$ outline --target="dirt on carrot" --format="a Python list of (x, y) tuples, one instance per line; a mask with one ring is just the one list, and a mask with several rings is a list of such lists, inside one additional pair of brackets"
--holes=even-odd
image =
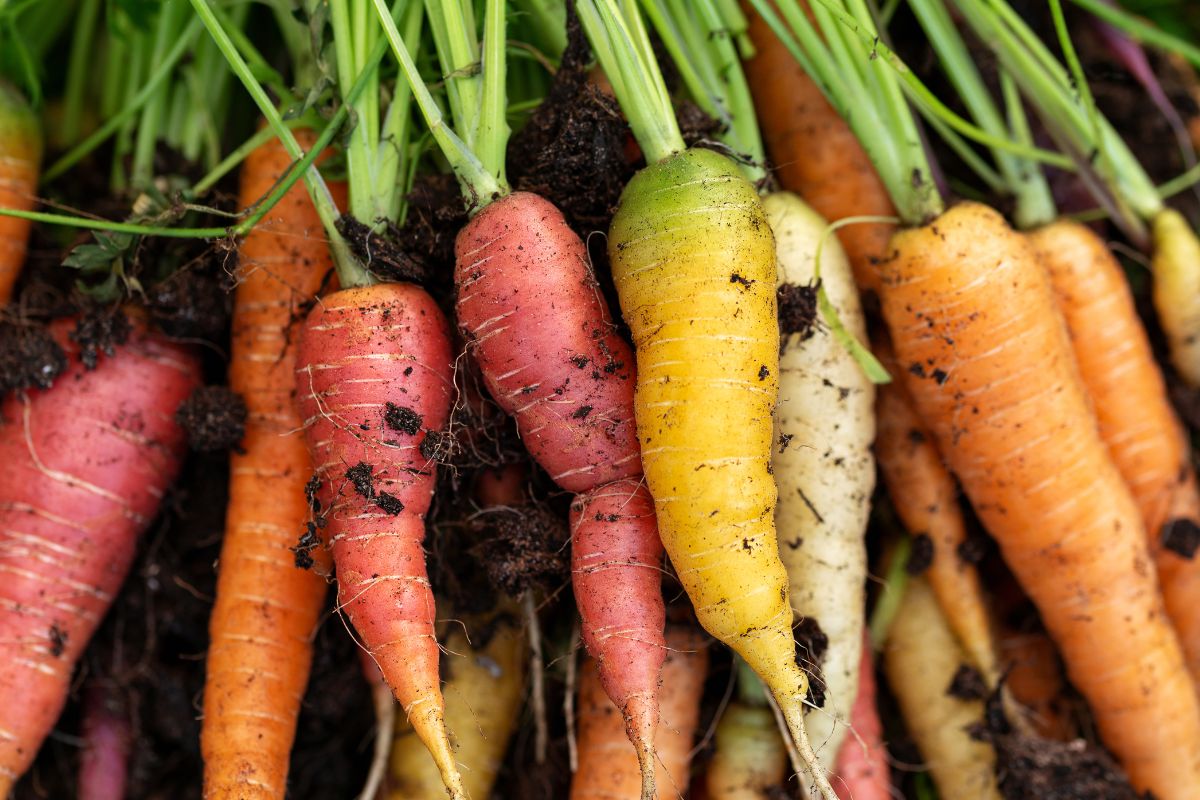
[(62, 349), (55, 341), (44, 324), (31, 320), (0, 321), (0, 398), (9, 392), (29, 388), (48, 388), (66, 366), (66, 358)]
[(788, 342), (786, 334), (799, 333), (801, 342), (806, 340), (816, 332), (821, 324), (818, 312), (817, 298), (819, 285), (800, 285), (785, 283), (778, 287), (777, 292), (778, 315), (782, 342)]
[(154, 323), (170, 337), (218, 341), (228, 329), (232, 299), (230, 275), (236, 274), (235, 256), (215, 247), (186, 268), (182, 268), (151, 287), (147, 294), (146, 306)]
[(245, 403), (241, 396), (226, 386), (204, 386), (196, 390), (180, 407), (176, 413), (176, 420), (186, 432), (189, 444), (193, 450), (204, 452), (219, 451), (236, 448), (244, 435), (247, 412)]

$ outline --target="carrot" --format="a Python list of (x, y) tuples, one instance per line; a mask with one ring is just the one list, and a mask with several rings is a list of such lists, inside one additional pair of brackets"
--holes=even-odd
[[(471, 640), (461, 630), (453, 629), (444, 641), (449, 653), (444, 686), (447, 725), (454, 733), (457, 759), (465, 765), (463, 784), (468, 796), (475, 798), (490, 798), (495, 780), (521, 711), (527, 663), (527, 638), (514, 624), (515, 612), (501, 610), (499, 614), (469, 626)], [(396, 738), (391, 752), (388, 796), (397, 800), (439, 800), (446, 796), (442, 780), (428, 752), (406, 721), (400, 719), (396, 727)]]
[[(0, 79), (0, 207), (25, 211), (32, 210), (35, 202), (42, 148), (42, 139), (37, 119), (22, 95), (12, 86)], [(24, 261), (31, 225), (30, 220), (0, 215), (0, 305), (8, 303)]]
[[(579, 764), (571, 783), (570, 800), (635, 800), (640, 797), (642, 784), (637, 753), (625, 735), (622, 715), (603, 690), (596, 661), (589, 659), (580, 670), (578, 697), (577, 733)], [(666, 638), (669, 650), (662, 668), (663, 680), (659, 698), (661, 714), (655, 737), (658, 775), (656, 781), (660, 797), (682, 796), (689, 784), (689, 773), (708, 659), (703, 640), (696, 631), (676, 626), (667, 629)]]
[[(247, 403), (248, 417), (241, 450), (231, 456), (230, 498), (210, 631), (201, 743), (205, 766), (204, 793), (205, 798), (282, 798), (285, 794), (290, 752), (312, 657), (312, 640), (325, 598), (329, 568), (327, 551), (315, 546), (302, 554), (317, 562), (302, 570), (292, 549), (313, 515), (304, 491), (312, 470), (295, 401), (295, 323), (333, 267), (317, 215), (302, 186), (295, 186), (275, 207), (272, 214), (244, 239), (239, 248), (240, 281), (235, 296), (229, 382)], [(238, 207), (248, 207), (267, 194), (292, 163), (288, 153), (275, 139), (251, 153), (243, 167)], [(309, 132), (296, 132), (307, 147), (316, 138)]]
[(1153, 234), (1156, 246), (1152, 260), (1154, 304), (1169, 346), (1172, 364), (1184, 380), (1193, 387), (1200, 387), (1200, 283), (1200, 244), (1186, 219), (1174, 209), (1164, 208), (1153, 220)]
[(447, 425), (453, 389), (449, 333), (443, 314), (425, 291), (410, 284), (377, 284), (341, 290), (327, 297), (310, 312), (300, 332), (296, 377), (302, 421), (319, 484), (318, 495), (338, 578), (338, 607), (346, 611), (366, 650), (375, 659), (421, 740), (428, 746), (453, 798), (465, 797), (444, 726), (444, 703), (439, 686), (434, 602), (427, 577), (423, 550), (424, 518), (432, 498), (436, 463), (420, 453), (428, 431), (439, 431)]
[(893, 621), (883, 653), (884, 671), (902, 712), (908, 731), (919, 748), (941, 796), (947, 798), (977, 798), (981, 800), (1001, 800), (995, 774), (995, 753), (991, 745), (972, 738), (966, 728), (983, 720), (984, 704), (982, 700), (966, 700), (951, 696), (947, 691), (965, 656), (948, 625), (927, 582), (921, 577), (907, 582), (900, 608)]
[(839, 752), (835, 772), (836, 779), (835, 786), (840, 800), (886, 800), (891, 797), (890, 776), (882, 727), (876, 705), (876, 681), (869, 639), (862, 649), (858, 686), (859, 690), (850, 715), (850, 724), (853, 735), (845, 740)]
[[(893, 216), (897, 213), (884, 185), (854, 133), (757, 12), (744, 3), (749, 23), (748, 32), (757, 53), (745, 62), (745, 69), (764, 139), (780, 183), (786, 189), (796, 192), (823, 217), (832, 223), (848, 217), (868, 215)], [(877, 263), (888, 253), (888, 242), (896, 226), (890, 223), (866, 222), (840, 227), (836, 233), (849, 258), (857, 285), (864, 290), (878, 288)]]
[(1019, 706), (1019, 711), (1035, 733), (1043, 737), (1064, 741), (1075, 739), (1075, 729), (1065, 706), (1066, 686), (1058, 653), (1051, 639), (1042, 631), (1025, 632), (1002, 627), (998, 640), (1000, 658), (1005, 670), (1005, 686)]
[(133, 740), (128, 709), (123, 706), (116, 692), (93, 683), (84, 691), (81, 730), (83, 749), (80, 758), (77, 800), (122, 800), (126, 797), (129, 763)]
[(768, 706), (762, 685), (753, 674), (749, 673), (744, 662), (737, 659), (738, 699), (726, 706), (717, 725), (715, 736), (715, 752), (707, 768), (705, 783), (708, 798), (712, 800), (767, 800), (781, 793), (788, 765), (788, 755), (773, 713)]
[(7, 796), (17, 778), (28, 768), (66, 701), (73, 668), (110, 605), (133, 560), (137, 536), (151, 521), (182, 460), (185, 437), (173, 418), (177, 407), (199, 384), (199, 366), (190, 351), (147, 331), (141, 323), (135, 323), (128, 339), (91, 371), (80, 361), (80, 347), (67, 336), (71, 321), (61, 320), (52, 325), (53, 336), (69, 357), (69, 366), (50, 389), (11, 394), (0, 407), (0, 463), (5, 465), (0, 482), (0, 631), (0, 796)]
[(1029, 237), (1047, 271), (1066, 324), (1083, 382), (1093, 402), (1102, 437), (1138, 505), (1156, 564), (1168, 615), (1177, 631), (1194, 679), (1200, 680), (1200, 620), (1194, 612), (1200, 600), (1200, 565), (1193, 552), (1172, 550), (1169, 537), (1175, 526), (1200, 525), (1200, 499), (1185, 433), (1168, 399), (1166, 388), (1121, 269), (1105, 243), (1092, 230), (1078, 223), (1060, 221), (1032, 232)]
[[(824, 687), (824, 704), (807, 715), (808, 732), (827, 772), (832, 772), (848, 728), (849, 716), (856, 696), (865, 612), (866, 560), (865, 534), (876, 472), (870, 446), (875, 434), (874, 385), (828, 325), (815, 318), (808, 330), (786, 332), (780, 357), (779, 398), (775, 413), (773, 471), (780, 496), (775, 517), (780, 539), (779, 556), (787, 571), (792, 609), (808, 630), (821, 633), (827, 643), (819, 661)], [(824, 239), (828, 223), (792, 193), (779, 191), (764, 198), (764, 206), (777, 240), (777, 283), (784, 299), (819, 283), (845, 330), (865, 341), (865, 323), (849, 263), (836, 238)]]
[[(902, 382), (895, 381), (880, 388), (876, 407), (878, 427), (875, 449), (883, 479), (896, 512), (907, 531), (913, 536), (927, 535), (933, 544), (933, 559), (925, 575), (947, 620), (974, 667), (992, 684), (999, 676), (991, 628), (977, 570), (959, 556), (959, 549), (966, 541), (966, 529), (958, 498), (958, 488), (945, 466), (931, 435), (916, 415), (911, 399)], [(899, 375), (901, 370), (887, 342), (880, 340), (874, 344), (875, 353), (893, 375)]]
[(774, 519), (777, 494), (770, 466), (774, 443), (772, 413), (778, 393), (780, 339), (775, 298), (775, 238), (754, 187), (731, 160), (711, 150), (685, 149), (660, 72), (648, 55), (652, 49), (637, 9), (611, 0), (587, 0), (576, 5), (599, 60), (614, 83), (614, 89), (649, 165), (634, 175), (623, 192), (609, 232), (608, 251), (622, 311), (633, 337), (638, 370), (634, 410), (647, 485), (655, 502), (660, 538), (704, 629), (745, 658), (778, 702), (803, 765), (827, 800), (835, 796), (807, 738), (803, 712), (809, 681), (797, 662), (787, 575), (780, 558)]
[(880, 300), (914, 402), (1021, 585), (1034, 601), (1064, 657), (1070, 677), (1090, 703), (1103, 739), (1129, 772), (1136, 789), (1151, 791), (1162, 800), (1189, 797), (1200, 791), (1200, 711), (1178, 642), (1164, 615), (1137, 508), (1100, 439), (1047, 278), (1031, 248), (995, 211), (967, 202), (946, 211), (929, 225), (900, 232), (893, 240), (895, 255), (883, 265)]

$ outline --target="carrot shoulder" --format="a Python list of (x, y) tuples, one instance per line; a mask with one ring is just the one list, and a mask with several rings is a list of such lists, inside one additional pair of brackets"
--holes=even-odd
[[(41, 133), (35, 116), (22, 96), (10, 85), (0, 80), (0, 208), (28, 211), (32, 209), (35, 201), (42, 147)], [(0, 306), (8, 303), (24, 261), (31, 224), (29, 220), (0, 215)]]
[[(304, 488), (312, 472), (295, 395), (296, 324), (333, 266), (321, 224), (303, 186), (297, 184), (239, 246), (239, 284), (235, 293), (229, 383), (245, 400), (248, 413), (242, 449), (231, 456), (230, 494), (207, 657), (201, 745), (205, 765), (204, 794), (206, 798), (284, 798), (291, 744), (312, 658), (312, 638), (326, 597), (328, 554), (319, 547), (311, 551), (316, 562), (308, 569), (298, 568), (293, 550), (312, 514)], [(261, 201), (290, 165), (291, 158), (276, 139), (252, 152), (243, 166), (239, 208)], [(303, 145), (312, 145), (312, 133), (296, 132)]]
[[(831, 223), (856, 215), (896, 216), (896, 211), (884, 186), (858, 139), (759, 14), (748, 7), (749, 33), (757, 54), (744, 64), (765, 144), (783, 188), (796, 192), (823, 217)], [(873, 222), (847, 225), (836, 232), (849, 258), (859, 287), (864, 290), (878, 287), (877, 262), (886, 255), (895, 224)]]
[(1029, 235), (1048, 274), (1068, 329), (1083, 382), (1092, 400), (1103, 439), (1139, 507), (1156, 563), (1169, 618), (1178, 632), (1193, 678), (1200, 678), (1200, 565), (1194, 552), (1173, 544), (1172, 534), (1200, 524), (1200, 498), (1185, 433), (1168, 399), (1165, 381), (1155, 359), (1120, 266), (1102, 239), (1080, 223), (1059, 221)]
[(183, 459), (184, 437), (174, 418), (176, 409), (200, 383), (199, 364), (189, 351), (136, 327), (125, 342), (90, 371), (78, 358), (78, 347), (67, 337), (70, 320), (60, 320), (51, 329), (68, 356), (70, 365), (51, 388), (11, 394), (0, 408), (0, 583), (0, 796), (7, 796), (17, 778), (28, 768), (65, 703), (74, 665), (111, 604), (134, 558), (137, 535), (150, 524)]
[(1102, 737), (1127, 770), (1136, 788), (1150, 790), (1161, 800), (1200, 795), (1200, 710), (1178, 641), (1166, 618), (1136, 505), (1099, 436), (1047, 278), (1032, 249), (993, 209), (963, 202), (924, 227), (902, 231), (893, 239), (895, 255), (882, 265), (881, 301), (898, 359), (916, 406), (1020, 583), (1034, 601), (1063, 654), (1071, 678), (1090, 703)]

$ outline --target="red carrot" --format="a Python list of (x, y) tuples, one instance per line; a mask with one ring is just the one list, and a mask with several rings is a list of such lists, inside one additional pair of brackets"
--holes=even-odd
[(72, 670), (113, 599), (132, 562), (138, 534), (149, 524), (181, 464), (185, 437), (173, 418), (177, 407), (199, 384), (199, 366), (189, 351), (149, 333), (138, 323), (125, 343), (89, 371), (79, 359), (79, 347), (68, 338), (69, 320), (54, 324), (53, 335), (69, 356), (69, 367), (51, 389), (14, 393), (0, 407), (0, 464), (4, 465), (0, 486), (0, 796), (6, 796), (17, 778), (28, 768), (65, 703)]
[(876, 706), (876, 682), (869, 636), (862, 649), (858, 694), (852, 707), (850, 721), (852, 733), (844, 742), (838, 756), (833, 783), (840, 800), (887, 800), (891, 795), (889, 770), (881, 723)]
[(132, 734), (128, 710), (122, 706), (116, 692), (93, 683), (84, 694), (81, 733), (84, 743), (80, 761), (77, 800), (122, 800), (125, 796), (132, 742)]
[(319, 498), (338, 578), (338, 601), (408, 715), (411, 724), (432, 753), (453, 798), (465, 797), (444, 725), (444, 704), (440, 690), (434, 604), (421, 545), (435, 482), (435, 462), (421, 453), (428, 432), (441, 430), (447, 425), (453, 390), (449, 331), (441, 311), (425, 291), (411, 284), (379, 284), (342, 290), (324, 299), (309, 315), (302, 329), (297, 360), (297, 387), (306, 436), (320, 483)]

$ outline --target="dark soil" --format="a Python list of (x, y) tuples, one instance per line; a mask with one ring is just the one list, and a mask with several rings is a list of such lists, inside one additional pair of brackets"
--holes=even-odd
[(809, 686), (806, 701), (818, 708), (823, 708), (825, 700), (827, 687), (822, 670), (823, 658), (828, 647), (828, 638), (815, 618), (808, 617), (801, 620), (793, 629), (795, 640), (797, 662), (809, 677)]
[[(203, 258), (195, 265), (179, 269), (162, 281), (151, 287), (147, 294), (146, 306), (155, 324), (169, 336), (180, 339), (199, 339), (212, 342), (222, 340), (228, 325), (231, 312), (232, 294), (223, 277), (225, 273), (217, 267), (218, 258)], [(234, 265), (223, 262), (222, 267), (233, 273)]]
[(124, 344), (132, 330), (131, 324), (123, 311), (116, 307), (97, 307), (85, 311), (80, 317), (75, 328), (68, 336), (80, 346), (80, 359), (87, 369), (96, 369), (101, 354), (112, 356), (117, 345)]
[(801, 342), (807, 340), (818, 330), (820, 323), (817, 300), (819, 284), (801, 285), (786, 283), (777, 288), (778, 315), (781, 334), (799, 334)]
[(573, 12), (569, 10), (568, 32), (569, 43), (546, 99), (532, 115), (528, 123), (511, 138), (507, 155), (509, 176), (516, 188), (536, 193), (553, 202), (564, 214), (569, 224), (584, 238), (592, 231), (606, 231), (624, 186), (632, 176), (636, 166), (627, 155), (628, 128), (615, 101), (588, 83), (589, 49), (586, 38)]
[(221, 451), (237, 448), (244, 434), (247, 411), (243, 397), (225, 386), (204, 386), (196, 389), (176, 412), (176, 421), (185, 430), (191, 449), (203, 452)]
[(541, 505), (526, 505), (512, 508), (498, 507), (482, 512), (476, 521), (478, 545), (471, 550), (495, 588), (511, 597), (518, 597), (530, 588), (555, 589), (566, 581), (569, 574), (568, 532), (562, 516)]
[(46, 327), (37, 321), (16, 321), (0, 321), (0, 399), (7, 393), (28, 388), (48, 388), (67, 365), (65, 354)]
[(928, 534), (923, 533), (912, 536), (910, 553), (905, 568), (908, 575), (917, 576), (923, 574), (932, 564), (935, 557), (935, 550), (933, 541)]
[(347, 214), (343, 214), (337, 221), (337, 229), (348, 242), (356, 257), (370, 272), (387, 280), (423, 284), (428, 276), (427, 265), (413, 255), (415, 249), (406, 248), (401, 240), (400, 229), (393, 224), (388, 223), (382, 233), (374, 232), (369, 225)]
[(959, 667), (946, 691), (947, 694), (958, 699), (967, 701), (984, 699), (987, 695), (987, 686), (981, 674), (971, 666), (964, 664)]
[(1198, 548), (1200, 548), (1200, 527), (1195, 520), (1184, 518), (1179, 518), (1168, 521), (1164, 526), (1161, 533), (1162, 543), (1165, 548), (1186, 559), (1194, 558)]

